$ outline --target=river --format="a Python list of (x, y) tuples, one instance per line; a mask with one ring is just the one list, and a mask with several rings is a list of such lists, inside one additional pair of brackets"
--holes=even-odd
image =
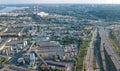
[(0, 9), (0, 13), (13, 11), (13, 10), (17, 10), (26, 8), (28, 7), (5, 7), (4, 9)]

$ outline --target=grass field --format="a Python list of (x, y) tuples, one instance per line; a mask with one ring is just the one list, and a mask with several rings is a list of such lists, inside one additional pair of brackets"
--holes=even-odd
[(118, 47), (113, 39), (109, 37), (109, 40), (112, 46), (116, 53), (118, 53), (120, 56), (120, 52)]

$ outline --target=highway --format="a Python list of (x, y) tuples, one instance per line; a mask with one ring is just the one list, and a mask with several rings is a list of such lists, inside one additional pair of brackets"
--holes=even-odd
[(100, 29), (99, 34), (100, 32), (101, 39), (101, 43), (104, 43), (104, 47), (106, 51), (110, 57), (117, 70), (118, 71), (120, 71), (120, 58), (115, 52), (113, 49), (113, 48), (108, 40), (108, 36), (106, 35), (108, 35), (106, 30), (102, 27), (98, 28)]
[(96, 40), (97, 30), (97, 28), (93, 33), (93, 35), (90, 43), (88, 48), (87, 53), (85, 60), (85, 67), (86, 71), (98, 71), (100, 70), (96, 70), (92, 69), (94, 68), (93, 64), (94, 66), (93, 61), (94, 63), (94, 41)]
[(102, 61), (103, 66), (103, 70), (106, 71), (107, 71), (107, 68), (105, 56), (105, 54), (104, 50), (105, 52), (104, 48), (103, 44), (104, 44), (102, 40), (101, 44), (100, 49)]

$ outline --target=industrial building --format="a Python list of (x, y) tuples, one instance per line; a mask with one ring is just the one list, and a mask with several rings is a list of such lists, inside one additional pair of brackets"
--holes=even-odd
[(21, 32), (23, 28), (21, 27), (9, 27), (5, 29), (5, 30), (2, 34), (2, 36), (6, 36), (10, 35), (11, 36), (12, 35), (21, 36)]
[(36, 49), (39, 54), (43, 57), (46, 57), (52, 55), (60, 55), (58, 56), (63, 57), (64, 56), (64, 52), (63, 48), (58, 42), (54, 41), (37, 41), (36, 43), (35, 41), (34, 47), (32, 47), (31, 51)]
[(27, 41), (23, 40), (12, 39), (8, 39), (10, 40), (6, 42), (5, 41), (4, 46), (0, 47), (3, 48), (0, 52), (2, 55), (6, 55), (9, 56), (7, 55), (12, 56), (15, 54), (19, 52), (26, 47), (27, 43)]
[[(49, 68), (62, 70), (63, 71), (70, 71), (70, 67), (69, 63), (64, 62), (60, 62), (50, 61), (46, 61), (46, 63), (47, 63)], [(47, 68), (46, 67), (43, 63), (41, 67), (43, 68)]]

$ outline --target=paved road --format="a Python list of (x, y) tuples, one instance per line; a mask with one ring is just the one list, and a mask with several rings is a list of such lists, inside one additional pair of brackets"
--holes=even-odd
[(108, 40), (108, 36), (106, 35), (108, 35), (106, 31), (103, 27), (100, 27), (100, 30), (101, 42), (104, 43), (105, 50), (107, 51), (108, 55), (110, 55), (110, 57), (112, 60), (117, 70), (118, 71), (120, 71), (120, 57), (116, 54)]
[(22, 57), (22, 54), (26, 53), (26, 51), (22, 51), (16, 55), (12, 58), (10, 60), (8, 63), (9, 64), (15, 64), (16, 66), (18, 58)]
[(102, 61), (103, 66), (103, 70), (106, 71), (107, 71), (107, 67), (105, 57), (104, 47), (103, 44), (104, 44), (103, 41), (104, 40), (102, 40), (100, 49)]
[(20, 52), (17, 54), (12, 58), (10, 60), (8, 63), (9, 64), (15, 64), (16, 66), (18, 58), (22, 57), (23, 54), (27, 53), (28, 49), (29, 48), (31, 47), (27, 46), (25, 47), (27, 48), (25, 48)]
[(94, 41), (96, 40), (97, 30), (97, 28), (93, 33), (93, 35), (90, 43), (88, 49), (87, 54), (85, 60), (85, 67), (86, 71), (100, 71), (98, 69), (94, 70), (93, 67), (94, 69), (93, 65), (94, 66), (93, 62), (94, 58)]

